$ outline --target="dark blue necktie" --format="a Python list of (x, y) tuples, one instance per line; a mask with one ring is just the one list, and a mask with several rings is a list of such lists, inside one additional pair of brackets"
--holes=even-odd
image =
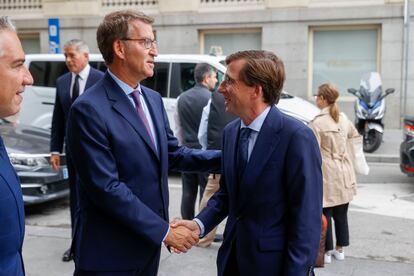
[(241, 180), (247, 164), (248, 160), (248, 148), (249, 138), (252, 131), (250, 128), (245, 127), (240, 129), (238, 144), (237, 166), (239, 181)]

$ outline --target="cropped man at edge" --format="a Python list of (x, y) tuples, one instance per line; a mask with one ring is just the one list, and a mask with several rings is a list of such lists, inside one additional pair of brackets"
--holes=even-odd
[[(0, 135), (0, 275), (15, 276), (21, 276), (25, 275), (22, 253), (22, 249), (25, 229), (24, 212), (24, 206), (21, 188), (19, 180), (15, 171), (11, 164), (2, 139)], [(24, 64), (25, 59), (25, 55), (15, 29), (8, 17), (0, 16), (0, 119), (13, 115), (19, 112), (22, 99), (22, 94), (26, 85), (33, 85), (33, 79), (30, 73)]]

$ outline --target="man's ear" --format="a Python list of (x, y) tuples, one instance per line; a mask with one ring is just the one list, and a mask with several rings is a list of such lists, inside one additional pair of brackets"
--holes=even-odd
[(125, 58), (125, 45), (121, 40), (117, 40), (115, 41), (114, 41), (112, 46), (113, 48), (114, 54), (120, 58), (120, 59), (124, 60)]
[(255, 85), (254, 90), (252, 94), (252, 97), (255, 99), (264, 97), (263, 96), (263, 91), (262, 86), (258, 85)]

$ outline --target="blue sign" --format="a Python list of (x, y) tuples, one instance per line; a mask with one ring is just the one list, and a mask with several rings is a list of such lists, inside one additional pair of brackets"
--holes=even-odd
[(60, 33), (59, 18), (52, 18), (48, 19), (48, 24), (49, 42), (49, 53), (60, 53)]

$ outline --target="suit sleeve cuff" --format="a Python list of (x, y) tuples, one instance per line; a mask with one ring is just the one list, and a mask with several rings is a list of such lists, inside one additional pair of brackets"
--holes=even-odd
[(200, 237), (203, 237), (204, 236), (205, 228), (203, 223), (198, 218), (194, 218), (193, 221), (195, 221), (198, 225), (200, 229)]

